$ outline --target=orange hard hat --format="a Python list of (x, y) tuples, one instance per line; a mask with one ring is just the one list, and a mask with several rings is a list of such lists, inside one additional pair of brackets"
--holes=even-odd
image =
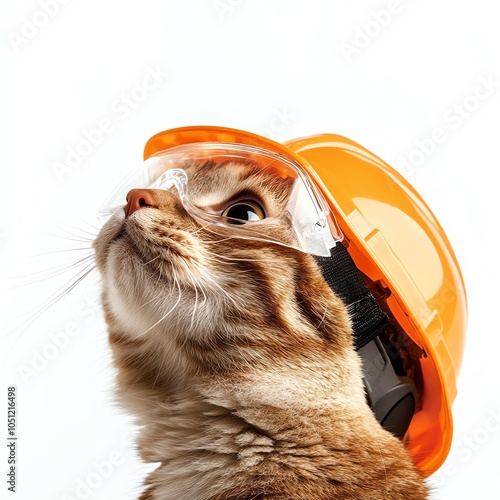
[(455, 256), (446, 235), (431, 211), (413, 187), (397, 172), (376, 156), (355, 142), (338, 135), (324, 134), (289, 141), (284, 144), (245, 131), (211, 126), (197, 126), (172, 129), (155, 135), (146, 143), (144, 155), (145, 159), (167, 149), (185, 144), (209, 142), (251, 145), (290, 157), (301, 165), (325, 197), (344, 236), (349, 253), (358, 268), (368, 279), (391, 291), (384, 304), (391, 317), (421, 351), (418, 361), (421, 374), (420, 400), (405, 437), (406, 445), (416, 465), (424, 475), (430, 475), (438, 469), (447, 457), (451, 444), (453, 429), (451, 406), (456, 396), (456, 384), (464, 351), (467, 310), (464, 282)]

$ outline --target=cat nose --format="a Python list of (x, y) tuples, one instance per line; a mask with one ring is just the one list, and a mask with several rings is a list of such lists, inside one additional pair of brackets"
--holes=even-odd
[(148, 189), (133, 189), (129, 191), (126, 197), (127, 204), (124, 208), (125, 216), (128, 217), (141, 208), (146, 207), (152, 207), (156, 208), (159, 206), (157, 201), (152, 191)]

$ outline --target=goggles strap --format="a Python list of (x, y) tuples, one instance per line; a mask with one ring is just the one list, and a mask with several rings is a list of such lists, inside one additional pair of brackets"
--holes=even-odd
[(375, 338), (389, 326), (389, 319), (363, 281), (360, 273), (344, 245), (338, 243), (332, 248), (330, 257), (314, 257), (322, 270), (323, 277), (330, 287), (342, 300), (347, 307), (351, 318), (353, 328), (355, 349), (358, 350)]
[(412, 383), (397, 376), (378, 335), (391, 325), (388, 317), (364, 283), (360, 273), (347, 250), (340, 242), (331, 250), (331, 257), (315, 257), (322, 271), (324, 278), (332, 289), (342, 300), (348, 308), (352, 322), (355, 348), (361, 357), (363, 364), (365, 389), (368, 403), (381, 425), (401, 439), (405, 436), (415, 410), (415, 393)]

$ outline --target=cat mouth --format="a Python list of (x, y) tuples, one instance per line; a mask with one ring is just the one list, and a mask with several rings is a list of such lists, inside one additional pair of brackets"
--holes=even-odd
[(144, 228), (141, 225), (124, 221), (111, 241), (111, 245), (115, 245), (119, 253), (126, 251), (144, 264), (148, 263), (154, 259), (155, 264), (157, 267), (162, 260), (171, 261), (175, 253), (172, 247), (175, 246), (175, 241), (170, 239), (159, 241), (154, 234), (152, 235)]
[(116, 243), (119, 243), (122, 250), (125, 247), (133, 251), (140, 259), (144, 259), (146, 257), (139, 246), (134, 242), (134, 239), (129, 230), (128, 232), (125, 222), (120, 227), (118, 231), (112, 239), (111, 238), (110, 244), (112, 245)]
[(150, 268), (155, 274), (170, 275), (172, 268), (179, 265), (184, 266), (187, 262), (194, 261), (199, 262), (202, 258), (200, 252), (196, 250), (198, 247), (196, 238), (167, 217), (137, 217), (133, 215), (119, 222), (110, 236), (108, 246), (115, 257), (122, 263), (125, 259), (130, 259), (143, 266)]
[(141, 258), (145, 258), (146, 257), (141, 249), (143, 245), (139, 245), (134, 241), (134, 237), (131, 230), (127, 230), (126, 224), (123, 224), (120, 228), (116, 235), (115, 235), (111, 241), (111, 243), (120, 242), (121, 245), (124, 245), (129, 248)]

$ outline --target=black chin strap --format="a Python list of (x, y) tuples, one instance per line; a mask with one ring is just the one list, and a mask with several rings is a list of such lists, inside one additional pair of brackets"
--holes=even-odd
[(354, 345), (363, 362), (364, 380), (367, 402), (382, 426), (401, 439), (405, 435), (415, 410), (415, 391), (411, 380), (398, 377), (379, 336), (391, 324), (388, 317), (364, 283), (360, 273), (347, 250), (342, 244), (338, 243), (331, 251), (331, 257), (315, 257), (321, 269), (324, 278), (336, 295), (340, 297), (349, 310), (354, 334)]
[(316, 257), (324, 278), (331, 288), (342, 300), (348, 308), (353, 326), (355, 348), (358, 350), (375, 338), (389, 326), (389, 318), (376, 301), (374, 297), (365, 285), (355, 264), (347, 250), (342, 244), (338, 243), (331, 251), (331, 257)]

